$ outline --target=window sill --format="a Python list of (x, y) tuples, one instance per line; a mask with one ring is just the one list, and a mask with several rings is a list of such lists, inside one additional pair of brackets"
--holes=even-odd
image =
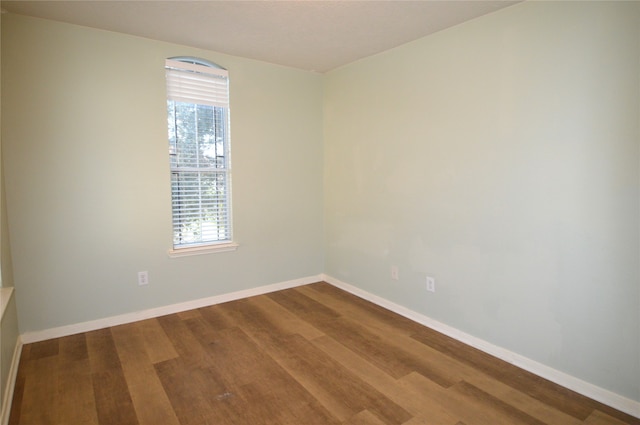
[(13, 287), (6, 287), (4, 288), (0, 288), (0, 321), (1, 321), (5, 311), (13, 293)]
[(174, 258), (182, 257), (187, 256), (200, 255), (214, 253), (235, 251), (238, 248), (239, 244), (231, 242), (230, 243), (226, 243), (194, 247), (186, 248), (172, 249), (168, 251), (169, 257)]

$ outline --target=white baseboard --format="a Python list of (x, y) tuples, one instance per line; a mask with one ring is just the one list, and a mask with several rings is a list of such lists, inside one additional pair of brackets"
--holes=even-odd
[(105, 328), (175, 313), (199, 308), (272, 292), (317, 282), (322, 280), (323, 275), (316, 275), (307, 277), (239, 291), (221, 295), (198, 299), (166, 306), (99, 319), (70, 325), (32, 332), (27, 332), (21, 335), (22, 342), (26, 344)]
[(18, 337), (14, 351), (9, 373), (7, 377), (6, 386), (0, 412), (0, 425), (7, 425), (9, 421), (11, 408), (19, 364), (21, 354), (22, 346), (23, 345), (20, 337)]
[(640, 402), (629, 399), (605, 389), (589, 383), (513, 352), (485, 341), (421, 314), (327, 275), (323, 275), (322, 280), (344, 290), (403, 316), (498, 358), (571, 390), (640, 419)]

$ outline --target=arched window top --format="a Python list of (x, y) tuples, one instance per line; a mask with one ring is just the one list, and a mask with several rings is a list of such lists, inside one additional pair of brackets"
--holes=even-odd
[(187, 56), (179, 56), (173, 57), (167, 59), (171, 60), (198, 65), (215, 68), (219, 69), (226, 70), (226, 68), (207, 60), (195, 57)]

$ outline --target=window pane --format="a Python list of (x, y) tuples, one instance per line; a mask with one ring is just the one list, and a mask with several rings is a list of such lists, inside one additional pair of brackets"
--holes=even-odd
[(168, 101), (168, 122), (170, 153), (172, 157), (172, 167), (208, 167), (227, 168), (225, 138), (225, 112), (224, 108), (202, 105), (191, 104), (180, 102)]
[(172, 172), (172, 206), (174, 221), (174, 245), (190, 244), (230, 239), (230, 226), (227, 199), (227, 188), (228, 176), (226, 171), (222, 172)]

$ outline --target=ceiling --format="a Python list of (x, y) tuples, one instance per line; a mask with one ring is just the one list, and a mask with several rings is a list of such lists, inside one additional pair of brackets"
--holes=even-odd
[(183, 0), (165, 1), (94, 1), (39, 1), (24, 0), (20, 1), (2, 1), (1, 6), (6, 12), (33, 16), (145, 37), (317, 72), (325, 72), (367, 56), (375, 54), (511, 5), (519, 1), (460, 0), (454, 1), (415, 0), (411, 1), (313, 1), (309, 0), (289, 1), (187, 1)]

